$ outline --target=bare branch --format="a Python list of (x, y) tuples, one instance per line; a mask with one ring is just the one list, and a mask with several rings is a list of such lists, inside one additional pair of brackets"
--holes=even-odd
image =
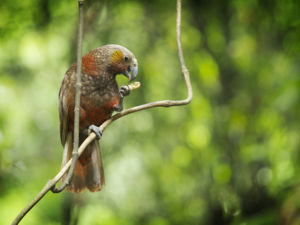
[(72, 178), (76, 164), (77, 160), (79, 157), (78, 153), (79, 137), (79, 119), (80, 105), (81, 85), (81, 81), (82, 51), (82, 47), (83, 25), (83, 10), (84, 0), (78, 0), (78, 35), (77, 56), (77, 67), (76, 74), (75, 95), (74, 120), (74, 136), (72, 156), (72, 163), (70, 167), (70, 169), (66, 178), (63, 182), (60, 187), (56, 188), (55, 185), (51, 189), (53, 193), (58, 193), (65, 189), (65, 188), (70, 182)]
[[(177, 12), (176, 29), (178, 50), (178, 54), (181, 67), (182, 74), (184, 78), (187, 89), (187, 97), (182, 100), (169, 100), (157, 101), (141, 105), (128, 109), (116, 114), (106, 121), (100, 126), (100, 129), (103, 133), (107, 126), (114, 121), (122, 117), (132, 113), (151, 108), (158, 107), (169, 107), (174, 106), (185, 105), (191, 102), (193, 96), (189, 73), (185, 65), (184, 60), (181, 42), (181, 0), (177, 0)], [(37, 203), (62, 177), (69, 169), (73, 162), (73, 158), (71, 158), (60, 171), (52, 180), (48, 181), (41, 191), (20, 213), (17, 217), (12, 224), (18, 224), (20, 221)], [(96, 137), (95, 133), (91, 132), (89, 135), (81, 145), (78, 150), (78, 158), (82, 154), (85, 149)], [(138, 88), (140, 86), (136, 83), (129, 86), (132, 89)]]
[(177, 11), (176, 30), (177, 38), (178, 54), (181, 66), (182, 75), (183, 75), (187, 89), (187, 91), (188, 95), (186, 99), (182, 100), (169, 100), (157, 101), (141, 105), (128, 109), (116, 114), (109, 119), (104, 122), (100, 127), (101, 131), (103, 132), (108, 125), (112, 122), (126, 115), (139, 111), (151, 108), (158, 107), (166, 107), (184, 105), (190, 103), (193, 95), (189, 72), (186, 67), (184, 62), (184, 58), (182, 49), (181, 40), (181, 0), (177, 0)]
[[(84, 0), (78, 0), (78, 35), (77, 58), (77, 67), (76, 76), (75, 93), (74, 124), (74, 139), (73, 146), (72, 159), (67, 163), (68, 167), (64, 170), (62, 169), (58, 175), (47, 183), (42, 190), (34, 199), (29, 205), (24, 208), (21, 212), (15, 219), (12, 224), (18, 224), (22, 219), (40, 199), (50, 190), (56, 193), (61, 192), (67, 186), (73, 175), (76, 163), (79, 156), (78, 154), (79, 132), (79, 113), (80, 105), (81, 83), (81, 66), (82, 62), (81, 58), (82, 54), (82, 47), (83, 25), (83, 8)], [(70, 168), (67, 177), (59, 188), (55, 188), (55, 184), (59, 181), (64, 173)], [(59, 174), (59, 179), (55, 182), (56, 178)], [(60, 175), (63, 170), (62, 175)]]

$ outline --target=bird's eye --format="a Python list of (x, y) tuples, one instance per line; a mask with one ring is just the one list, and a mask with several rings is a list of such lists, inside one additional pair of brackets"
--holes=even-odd
[(124, 60), (126, 63), (129, 59), (128, 56), (124, 56)]

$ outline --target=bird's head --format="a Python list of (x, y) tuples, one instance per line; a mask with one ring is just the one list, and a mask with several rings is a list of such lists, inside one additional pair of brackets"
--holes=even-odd
[(109, 60), (109, 68), (111, 69), (114, 74), (122, 74), (129, 78), (129, 82), (133, 81), (136, 77), (138, 73), (138, 63), (134, 55), (126, 48), (122, 46), (118, 45), (107, 45), (109, 52), (110, 59)]

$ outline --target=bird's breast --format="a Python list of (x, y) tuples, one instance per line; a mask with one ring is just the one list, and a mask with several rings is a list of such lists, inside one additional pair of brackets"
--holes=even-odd
[(111, 99), (106, 99), (106, 101), (100, 100), (102, 101), (95, 101), (92, 99), (87, 100), (83, 98), (82, 101), (81, 108), (84, 113), (83, 112), (84, 115), (82, 119), (81, 117), (81, 123), (83, 127), (87, 127), (91, 125), (92, 124), (99, 126), (106, 120), (110, 117), (113, 111), (114, 107), (115, 106), (119, 104), (120, 99), (119, 95), (118, 97), (110, 98)]

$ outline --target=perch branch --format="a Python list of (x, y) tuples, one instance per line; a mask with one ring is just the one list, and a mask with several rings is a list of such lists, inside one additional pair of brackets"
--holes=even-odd
[[(181, 42), (181, 0), (177, 0), (177, 11), (176, 30), (178, 53), (182, 74), (184, 78), (187, 90), (187, 97), (182, 100), (167, 100), (157, 101), (141, 105), (128, 109), (116, 114), (106, 121), (100, 126), (100, 129), (103, 133), (107, 126), (114, 121), (122, 117), (135, 112), (151, 108), (158, 107), (166, 107), (184, 105), (190, 103), (193, 95), (192, 90), (189, 73), (185, 65), (184, 60)], [(52, 189), (55, 185), (69, 169), (74, 159), (70, 159), (55, 177), (49, 181), (47, 183), (40, 192), (20, 213), (16, 218), (12, 224), (14, 225), (19, 223), (24, 216), (39, 202), (48, 191)], [(81, 155), (90, 142), (92, 142), (97, 136), (92, 132), (85, 140), (81, 145), (78, 150), (78, 157)], [(132, 89), (138, 88), (140, 84), (136, 83), (128, 86)]]

